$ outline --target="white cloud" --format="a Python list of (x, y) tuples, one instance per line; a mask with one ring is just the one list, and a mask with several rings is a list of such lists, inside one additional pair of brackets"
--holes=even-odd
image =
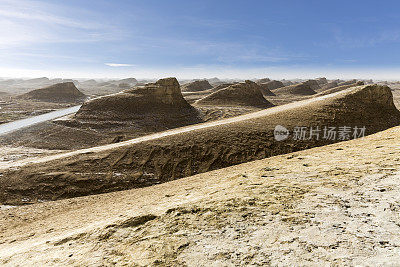
[(112, 67), (129, 67), (134, 66), (133, 64), (129, 64), (117, 63), (105, 63), (105, 65)]
[(110, 40), (115, 40), (117, 36), (121, 32), (109, 24), (104, 25), (98, 22), (96, 15), (87, 10), (79, 9), (66, 6), (51, 4), (40, 1), (18, 0), (0, 0), (0, 49), (11, 49), (23, 46), (27, 47), (36, 44), (52, 43), (91, 42)]
[(337, 26), (335, 26), (331, 29), (332, 33), (332, 39), (327, 41), (318, 42), (314, 42), (314, 45), (322, 47), (338, 47), (347, 49), (351, 49), (375, 47), (382, 44), (396, 43), (400, 43), (400, 30), (396, 29), (372, 30), (368, 33), (364, 33), (361, 35), (348, 32), (344, 29)]
[[(26, 20), (37, 21), (69, 27), (79, 28), (86, 29), (90, 29), (95, 28), (95, 25), (72, 20), (61, 16), (55, 16), (39, 10), (38, 11), (32, 10), (10, 10), (0, 9), (0, 17), (6, 17), (12, 19)], [(9, 6), (5, 8), (10, 8)]]

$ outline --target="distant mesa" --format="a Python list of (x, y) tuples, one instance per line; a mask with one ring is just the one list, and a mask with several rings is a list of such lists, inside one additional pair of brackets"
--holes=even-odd
[(284, 80), (286, 79), (280, 81), (285, 85), (283, 86), (289, 86), (295, 84), (295, 83), (289, 80)]
[(213, 86), (206, 80), (197, 80), (199, 81), (194, 81), (183, 85), (182, 87), (182, 91), (187, 92), (191, 92), (204, 91), (213, 88)]
[(315, 90), (319, 89), (320, 87), (316, 80), (309, 80), (308, 81), (301, 83), (283, 87), (279, 88), (273, 91), (276, 94), (297, 95), (313, 95), (317, 93)]
[(207, 79), (210, 84), (215, 84), (213, 85), (221, 83), (221, 80), (216, 77), (208, 79)]
[(309, 80), (305, 82), (302, 84), (308, 85), (312, 90), (316, 90), (320, 89), (320, 86), (317, 80)]
[(98, 83), (98, 86), (108, 86), (112, 85), (112, 83), (107, 81), (108, 82), (102, 82)]
[(263, 88), (270, 90), (274, 90), (285, 86), (281, 81), (273, 80), (265, 83), (259, 83), (259, 85)]
[(329, 82), (321, 86), (322, 91), (323, 90), (327, 90), (338, 86), (338, 82), (336, 81), (332, 81), (330, 82)]
[(119, 84), (123, 83), (131, 85), (135, 85), (139, 82), (134, 78), (128, 78), (119, 80), (118, 81)]
[(82, 101), (86, 98), (85, 94), (84, 94), (77, 89), (73, 82), (66, 82), (64, 83), (60, 83), (56, 84), (43, 88), (34, 90), (20, 96), (22, 98), (33, 99), (41, 101), (50, 102), (78, 102)]
[(130, 88), (131, 87), (139, 83), (138, 82), (135, 78), (124, 78), (126, 79), (116, 80), (97, 81), (93, 79), (87, 80), (80, 82), (81, 85), (86, 86), (111, 86), (123, 84), (128, 84)]
[(39, 83), (48, 82), (50, 81), (49, 78), (45, 77), (40, 77), (42, 78), (36, 78), (25, 80), (25, 82), (30, 83)]
[(195, 109), (183, 98), (178, 81), (174, 78), (161, 79), (154, 83), (151, 83), (115, 94), (97, 98), (87, 102), (82, 106), (75, 116), (75, 119), (81, 120), (98, 121), (121, 121), (128, 120), (137, 124), (138, 127), (146, 127), (162, 129), (181, 126), (199, 122), (197, 109)]
[(367, 79), (369, 80), (364, 80), (364, 83), (367, 84), (374, 84), (374, 83), (373, 79)]
[(98, 83), (96, 80), (92, 79), (89, 80), (81, 81), (80, 84), (83, 85), (87, 85), (87, 86), (99, 84)]
[(256, 82), (256, 83), (261, 84), (262, 83), (266, 83), (272, 81), (268, 78), (261, 78), (263, 79), (258, 79)]
[(268, 101), (264, 98), (259, 85), (254, 82), (248, 80), (241, 83), (237, 83), (224, 88), (217, 91), (197, 101), (196, 104), (200, 106), (204, 105), (227, 106), (247, 106), (261, 108), (266, 108), (274, 106), (273, 104)]
[(322, 78), (317, 78), (316, 80), (319, 85), (323, 85), (328, 83), (327, 79), (324, 77), (320, 77)]
[(118, 87), (122, 89), (127, 89), (131, 88), (131, 85), (128, 83), (122, 83), (118, 84)]
[(13, 85), (18, 82), (14, 79), (8, 79), (6, 80), (2, 80), (0, 81), (0, 85), (6, 86)]
[(338, 86), (348, 85), (356, 83), (358, 81), (355, 79), (351, 80), (350, 80), (342, 82), (339, 83)]

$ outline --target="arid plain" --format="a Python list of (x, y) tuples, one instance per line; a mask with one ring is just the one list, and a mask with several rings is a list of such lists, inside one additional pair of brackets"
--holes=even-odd
[[(323, 78), (308, 80), (221, 80), (217, 79), (181, 80), (166, 78), (150, 81), (131, 78), (120, 80), (70, 80), (40, 78), (30, 80), (14, 79), (0, 80), (0, 128), (11, 128), (1, 134), (0, 173), (0, 263), (8, 266), (23, 265), (176, 265), (324, 265), (331, 263), (342, 265), (385, 265), (399, 262), (399, 198), (398, 148), (400, 117), (400, 83), (368, 80), (330, 80)], [(13, 125), (20, 120), (36, 118), (43, 114), (76, 106), (76, 111), (24, 127)], [(286, 129), (288, 134), (280, 140), (276, 129)]]

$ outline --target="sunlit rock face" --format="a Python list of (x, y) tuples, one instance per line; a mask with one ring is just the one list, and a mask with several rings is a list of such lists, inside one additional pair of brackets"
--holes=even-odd
[(84, 100), (87, 97), (77, 89), (73, 82), (66, 82), (64, 83), (60, 83), (43, 88), (34, 90), (27, 93), (19, 97), (24, 98), (33, 99), (42, 101), (55, 102), (75, 102)]
[(198, 80), (200, 81), (196, 81), (183, 85), (182, 87), (182, 91), (187, 92), (194, 92), (207, 90), (212, 88), (213, 86), (206, 80)]
[(141, 125), (155, 127), (158, 123), (161, 129), (186, 125), (199, 122), (198, 113), (183, 97), (181, 93), (180, 86), (176, 78), (161, 79), (154, 83), (151, 83), (115, 94), (97, 98), (85, 103), (77, 113), (74, 119), (89, 121), (131, 121)]
[(238, 83), (227, 87), (211, 94), (196, 102), (197, 105), (201, 105), (205, 106), (209, 105), (224, 106), (245, 106), (263, 108), (267, 108), (273, 106), (273, 104), (266, 100), (263, 96), (260, 86), (256, 83), (248, 80), (242, 83)]

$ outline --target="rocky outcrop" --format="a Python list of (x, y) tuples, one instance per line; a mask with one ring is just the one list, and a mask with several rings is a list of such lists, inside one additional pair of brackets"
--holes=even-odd
[(317, 81), (319, 85), (323, 85), (329, 82), (327, 80), (325, 77), (320, 77), (322, 78), (317, 78), (316, 81)]
[(268, 85), (266, 84), (259, 84), (260, 90), (264, 97), (265, 96), (275, 96), (275, 94), (270, 90)]
[(264, 98), (259, 85), (254, 82), (250, 81), (245, 81), (245, 82), (232, 85), (220, 90), (213, 93), (197, 101), (196, 104), (201, 106), (205, 105), (226, 106), (247, 106), (261, 108), (266, 108), (274, 105), (268, 101)]
[(288, 86), (296, 84), (295, 83), (295, 82), (288, 80), (283, 79), (283, 80), (280, 81), (285, 85), (283, 86)]
[(121, 83), (125, 83), (130, 85), (134, 85), (138, 83), (138, 81), (134, 78), (127, 78), (119, 80), (116, 82)]
[(274, 90), (285, 86), (281, 81), (273, 80), (265, 83), (259, 83), (259, 85), (263, 88), (270, 90)]
[(319, 90), (321, 88), (319, 84), (316, 80), (308, 80), (302, 84), (304, 84), (304, 85), (308, 86), (313, 90)]
[(187, 92), (191, 92), (204, 91), (213, 88), (213, 86), (206, 80), (200, 80), (192, 82), (191, 82), (182, 86), (182, 91)]
[(33, 99), (41, 101), (54, 102), (77, 102), (82, 101), (87, 97), (77, 89), (73, 82), (66, 82), (64, 83), (60, 83), (43, 88), (34, 90), (20, 96), (23, 98)]
[(312, 88), (319, 88), (319, 86), (315, 80), (310, 80), (305, 82), (288, 86), (282, 87), (275, 90), (274, 91), (275, 94), (292, 95), (312, 95), (318, 93)]
[(216, 77), (208, 79), (207, 80), (208, 82), (213, 85), (220, 84), (221, 82), (221, 80)]
[(138, 87), (115, 94), (97, 98), (85, 103), (77, 113), (75, 119), (83, 121), (130, 121), (136, 123), (138, 127), (148, 127), (152, 128), (156, 127), (160, 130), (167, 128), (176, 127), (198, 122), (197, 111), (183, 98), (178, 81), (174, 78), (167, 78), (159, 80), (155, 83), (146, 84), (145, 86)]
[(268, 78), (263, 78), (261, 79), (260, 79), (256, 81), (258, 84), (270, 82), (271, 80)]
[(321, 90), (327, 90), (338, 86), (338, 82), (337, 81), (334, 81), (327, 83), (321, 86)]

